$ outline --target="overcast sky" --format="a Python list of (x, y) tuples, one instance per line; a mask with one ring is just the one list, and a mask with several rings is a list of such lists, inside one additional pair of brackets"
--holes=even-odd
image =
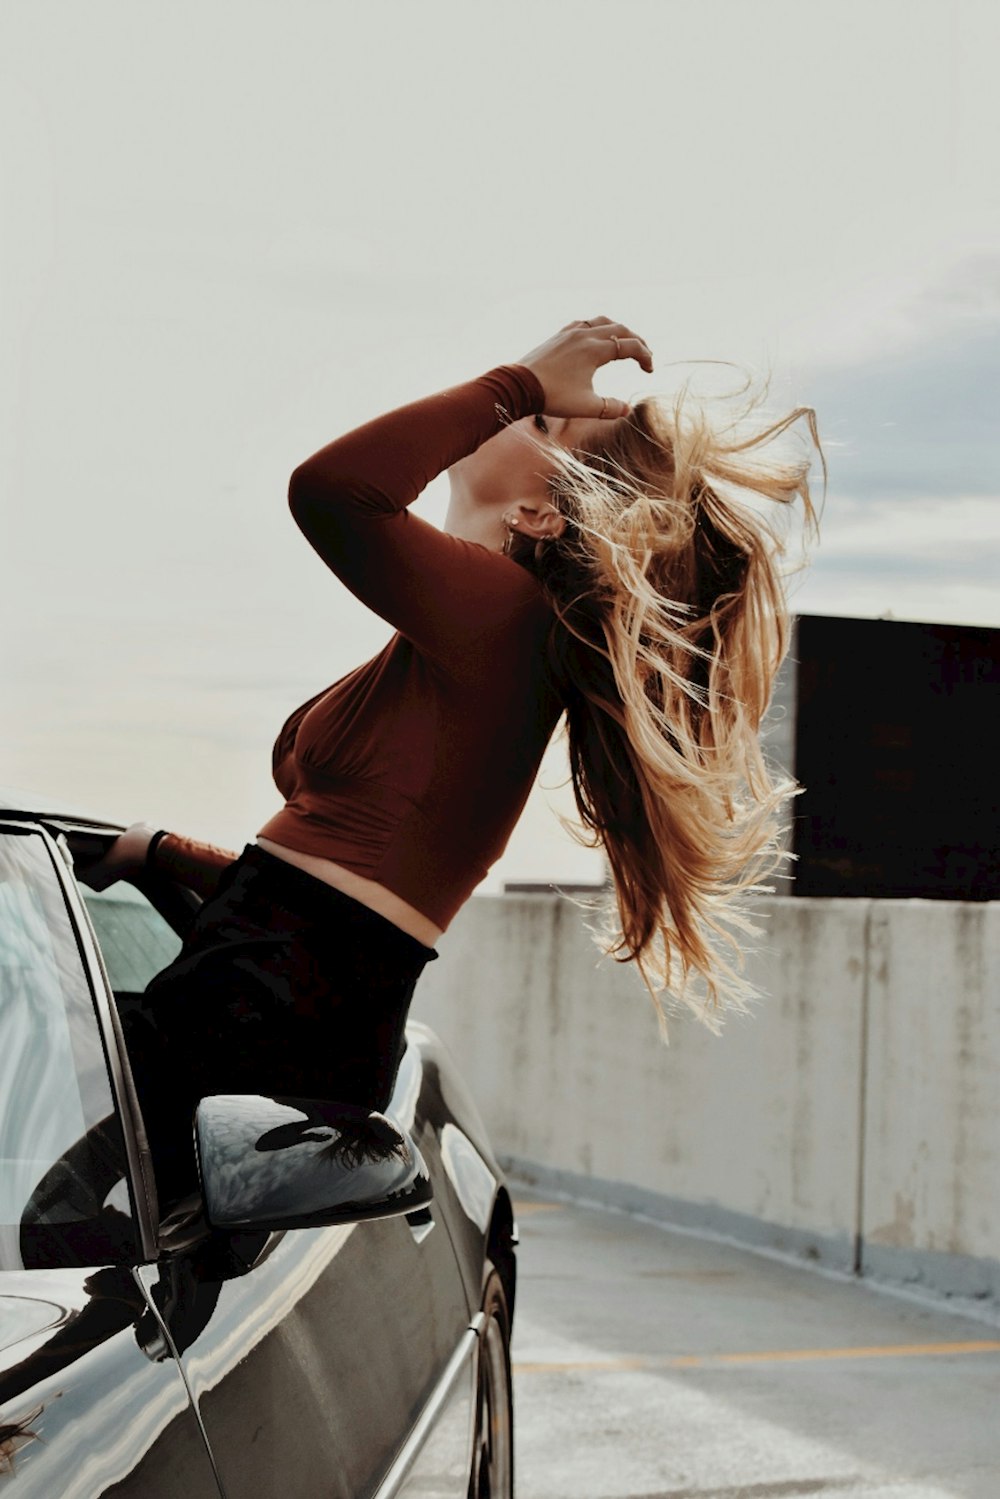
[[(386, 408), (518, 358), (569, 319), (606, 313), (636, 326), (658, 355), (654, 378), (622, 365), (598, 381), (608, 394), (672, 389), (700, 358), (772, 375), (771, 406), (815, 405), (832, 472), (820, 548), (793, 598), (800, 611), (1000, 625), (1000, 235), (998, 57), (1000, 10), (991, 0), (788, 0), (529, 0), (505, 4), (183, 0), (0, 0), (0, 472), (4, 499), (5, 751), (0, 777), (124, 820), (145, 819), (240, 848), (276, 808), (270, 745), (291, 708), (378, 650), (391, 633), (328, 574), (292, 523), (284, 498), (291, 468), (333, 436)], [(599, 878), (600, 860), (569, 842), (550, 809), (571, 810), (559, 748), (492, 878)], [(441, 480), (417, 504), (440, 524), (447, 492)]]

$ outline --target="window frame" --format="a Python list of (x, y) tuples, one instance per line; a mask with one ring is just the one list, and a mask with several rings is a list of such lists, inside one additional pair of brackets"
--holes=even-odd
[[(15, 814), (0, 813), (0, 833), (39, 835), (50, 858), (89, 990), (104, 1056), (112, 1099), (121, 1125), (129, 1180), (127, 1184), (134, 1215), (140, 1256), (137, 1263), (155, 1262), (158, 1258), (157, 1238), (158, 1208), (150, 1152), (105, 964), (87, 911), (75, 880), (71, 856), (63, 828), (56, 823)], [(99, 829), (115, 837), (115, 828)], [(90, 830), (81, 822), (80, 831)]]

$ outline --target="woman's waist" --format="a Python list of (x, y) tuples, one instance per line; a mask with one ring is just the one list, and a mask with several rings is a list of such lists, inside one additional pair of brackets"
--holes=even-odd
[(355, 900), (386, 919), (426, 947), (431, 949), (444, 932), (433, 921), (388, 888), (326, 857), (298, 850), (258, 834), (255, 843), (267, 854), (280, 859), (311, 877)]
[(530, 781), (519, 778), (515, 784), (499, 783), (485, 799), (480, 784), (472, 794), (451, 788), (420, 802), (411, 800), (392, 810), (376, 809), (366, 797), (333, 798), (312, 787), (296, 787), (294, 795), (254, 833), (263, 848), (268, 840), (276, 846), (276, 856), (296, 856), (296, 862), (318, 879), (372, 907), (429, 946), (435, 942), (502, 853), (530, 790)]

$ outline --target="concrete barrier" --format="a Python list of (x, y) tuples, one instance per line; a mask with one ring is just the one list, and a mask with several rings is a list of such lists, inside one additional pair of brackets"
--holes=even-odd
[(750, 959), (749, 974), (769, 997), (749, 1016), (731, 1015), (718, 1038), (685, 1014), (671, 1020), (669, 1048), (660, 1043), (652, 1007), (634, 967), (602, 958), (575, 905), (556, 895), (474, 897), (459, 914), (418, 986), (413, 1015), (431, 1024), (454, 1051), (478, 1098), (499, 1155), (520, 1176), (694, 1228), (709, 1229), (836, 1267), (961, 1295), (1000, 1298), (1000, 1002), (997, 983), (1000, 907), (939, 902), (769, 899), (759, 906), (767, 933)]
[(873, 903), (869, 945), (870, 986), (861, 1223), (864, 1271), (958, 1294), (1000, 1300), (1000, 905), (915, 900)]

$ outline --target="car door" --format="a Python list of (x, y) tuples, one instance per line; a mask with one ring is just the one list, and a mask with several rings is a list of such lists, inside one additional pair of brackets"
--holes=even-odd
[[(422, 1492), (464, 1496), (471, 1433), (474, 1363), (469, 1307), (446, 1225), (432, 1207), (413, 1222), (400, 1218), (278, 1234), (206, 1235), (195, 1226), (190, 1243), (169, 1249), (139, 1272), (146, 1292), (168, 1329), (229, 1499), (249, 1493), (262, 1499), (320, 1495), (356, 1499), (374, 1493), (404, 1451), (411, 1437), (437, 1425), (436, 1447), (448, 1452)], [(134, 1004), (146, 983), (175, 953), (178, 940), (158, 911), (159, 895), (154, 881), (141, 891), (121, 883), (100, 894), (83, 890), (117, 1004)], [(435, 1143), (420, 1114), (421, 1064), (419, 1050), (410, 1047), (401, 1069), (392, 1109), (431, 1150)]]
[(112, 1492), (123, 1499), (219, 1499), (219, 1490), (204, 1438), (162, 1321), (152, 1308), (135, 1274), (143, 1254), (118, 1098), (103, 1041), (84, 932), (71, 916), (59, 855), (48, 837), (31, 823), (0, 819), (0, 1473), (17, 1479), (11, 1490), (25, 1499), (89, 1499)]

